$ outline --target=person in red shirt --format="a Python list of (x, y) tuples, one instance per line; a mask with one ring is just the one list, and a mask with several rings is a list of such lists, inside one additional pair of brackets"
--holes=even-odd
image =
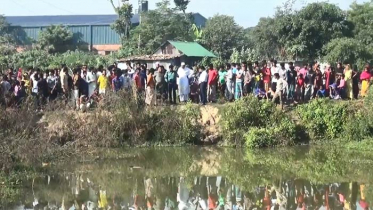
[(211, 64), (209, 65), (208, 78), (208, 89), (209, 97), (208, 97), (210, 102), (216, 102), (216, 92), (218, 77), (218, 73), (216, 69), (214, 69), (213, 64)]
[(142, 86), (140, 74), (139, 75), (140, 70), (138, 69), (136, 69), (134, 77), (134, 81), (136, 85), (137, 90), (138, 92), (142, 90)]
[(264, 86), (266, 92), (268, 92), (270, 88), (271, 80), (271, 69), (267, 67), (267, 62), (265, 61), (264, 60), (262, 64), (263, 66), (262, 70)]
[(298, 101), (302, 101), (304, 92), (305, 85), (304, 87), (305, 80), (306, 79), (304, 79), (302, 74), (299, 74), (297, 80), (296, 89), (296, 93)]

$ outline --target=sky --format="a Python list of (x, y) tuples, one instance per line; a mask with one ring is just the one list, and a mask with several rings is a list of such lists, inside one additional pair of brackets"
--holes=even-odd
[[(25, 16), (48, 15), (57, 15), (102, 14), (113, 14), (114, 12), (108, 0), (0, 0), (0, 14), (7, 16)], [(191, 0), (187, 12), (197, 12), (207, 18), (211, 17), (216, 14), (221, 14), (233, 16), (238, 24), (244, 27), (251, 27), (256, 25), (261, 17), (266, 17), (274, 15), (276, 7), (282, 5), (287, 0)], [(336, 4), (344, 10), (348, 9), (350, 4), (355, 0), (329, 0), (327, 2)], [(308, 3), (317, 2), (317, 0), (297, 0), (295, 6), (297, 10)], [(149, 0), (149, 9), (154, 9), (156, 2), (160, 2), (162, 0)], [(138, 0), (130, 0), (130, 3), (134, 4), (134, 8), (138, 9)], [(365, 2), (369, 0), (356, 0), (359, 3)], [(114, 2), (118, 2), (118, 0), (114, 0)]]

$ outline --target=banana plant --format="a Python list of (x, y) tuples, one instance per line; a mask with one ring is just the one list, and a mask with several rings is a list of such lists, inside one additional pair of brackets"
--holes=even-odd
[(203, 31), (200, 27), (199, 29), (195, 24), (192, 25), (192, 29), (194, 36), (194, 41), (196, 42), (200, 42), (202, 41)]

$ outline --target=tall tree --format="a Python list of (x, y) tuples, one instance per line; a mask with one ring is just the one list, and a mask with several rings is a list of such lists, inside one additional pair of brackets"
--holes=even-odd
[(0, 66), (8, 66), (9, 56), (14, 53), (16, 48), (15, 47), (16, 44), (14, 36), (9, 26), (9, 25), (4, 17), (0, 15)]
[(43, 49), (50, 53), (54, 53), (63, 52), (74, 48), (73, 45), (73, 34), (68, 28), (61, 25), (53, 25), (40, 32), (39, 37), (37, 42), (41, 49)]
[(189, 3), (190, 3), (190, 0), (174, 0), (175, 5), (177, 9), (181, 11), (185, 14), (187, 8)]
[(298, 45), (300, 49), (304, 49), (300, 53), (303, 58), (313, 60), (322, 57), (322, 49), (330, 40), (342, 37), (348, 34), (349, 26), (346, 20), (346, 14), (336, 5), (324, 2), (319, 3), (312, 3), (303, 8), (292, 17), (290, 35), (286, 38), (292, 41), (292, 45)]
[(353, 25), (353, 33), (356, 39), (361, 40), (364, 44), (373, 46), (373, 0), (370, 0), (370, 1), (360, 4), (356, 2), (352, 3), (348, 12), (348, 14), (347, 18)]
[(331, 40), (324, 48), (324, 54), (325, 52), (324, 60), (331, 63), (338, 62), (347, 62), (351, 64), (357, 64), (361, 71), (365, 63), (370, 63), (372, 60), (373, 54), (369, 48), (365, 44), (359, 40), (352, 38), (344, 38), (340, 38)]
[[(193, 41), (193, 36), (191, 16), (187, 15), (188, 18), (186, 19), (183, 14), (179, 14), (176, 10), (170, 7), (170, 1), (165, 0), (157, 4), (157, 9), (149, 11), (142, 14), (142, 20), (141, 25), (138, 26), (130, 32), (130, 38), (123, 43), (122, 55), (139, 54), (151, 54), (163, 43), (168, 40)], [(139, 40), (139, 36), (141, 37)]]
[(228, 59), (233, 51), (234, 48), (241, 50), (244, 42), (244, 37), (243, 28), (236, 23), (233, 17), (224, 15), (216, 15), (208, 20), (204, 29), (203, 39), (203, 43), (206, 47), (214, 52), (224, 59)]
[(117, 14), (118, 15), (118, 19), (112, 24), (112, 28), (119, 34), (122, 39), (128, 39), (129, 37), (131, 27), (132, 23), (131, 20), (133, 16), (133, 8), (132, 4), (128, 3), (124, 3), (122, 6), (118, 7), (114, 4), (113, 0), (110, 0), (111, 3), (114, 10)]

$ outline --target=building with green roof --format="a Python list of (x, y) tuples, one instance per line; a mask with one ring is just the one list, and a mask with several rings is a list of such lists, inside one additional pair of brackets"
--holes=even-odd
[(155, 67), (159, 64), (168, 67), (169, 65), (180, 66), (182, 62), (183, 62), (191, 66), (197, 62), (201, 61), (204, 57), (215, 58), (216, 56), (211, 52), (199, 44), (200, 43), (193, 42), (173, 41), (169, 40), (164, 43), (155, 51), (153, 55), (132, 56), (127, 58), (120, 59), (119, 62), (123, 63), (128, 62), (137, 63), (135, 62), (146, 63), (150, 69)]

